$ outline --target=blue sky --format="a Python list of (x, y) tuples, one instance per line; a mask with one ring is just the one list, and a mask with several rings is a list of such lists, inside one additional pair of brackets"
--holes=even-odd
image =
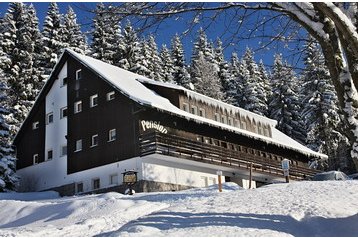
[[(162, 44), (170, 45), (171, 38), (177, 33), (181, 34), (183, 32), (187, 29), (186, 21), (190, 20), (190, 16), (185, 16), (177, 20), (168, 20), (155, 31), (152, 29), (146, 33), (152, 33), (155, 37), (159, 48)], [(69, 4), (73, 8), (77, 15), (78, 21), (82, 26), (82, 31), (89, 31), (92, 21), (93, 15), (85, 9), (95, 9), (97, 2), (59, 2), (58, 4), (61, 13), (65, 14)], [(227, 19), (222, 18), (218, 18), (216, 23), (206, 30), (209, 40), (215, 41), (219, 36), (225, 42), (228, 38), (228, 33), (231, 29), (237, 27), (238, 23), (230, 23), (230, 29), (225, 30), (225, 26), (228, 24)], [(257, 63), (261, 58), (266, 65), (272, 65), (273, 59), (273, 55), (277, 52), (283, 53), (283, 56), (293, 54), (285, 48), (283, 44), (276, 44), (268, 47), (255, 53), (255, 58)], [(229, 60), (233, 51), (237, 52), (239, 56), (242, 56), (247, 46), (248, 47), (255, 49), (259, 48), (259, 43), (263, 39), (251, 39), (247, 40), (242, 40), (226, 47), (225, 52), (226, 59)], [(193, 43), (195, 40), (195, 34), (201, 25), (197, 24), (192, 32), (182, 39), (187, 60), (189, 62)], [(41, 24), (45, 18), (49, 3), (47, 2), (35, 2), (34, 4)], [(252, 17), (247, 23), (248, 28), (244, 29), (238, 36), (241, 34), (245, 34), (250, 31), (249, 24), (258, 17), (266, 17), (271, 13), (262, 11), (260, 16), (257, 14)], [(0, 2), (0, 14), (2, 15), (7, 11), (8, 3)], [(277, 22), (272, 22), (272, 29), (267, 29), (268, 33), (274, 34), (274, 29), (278, 27)], [(295, 57), (288, 57), (287, 60), (292, 64), (298, 61), (298, 56)], [(295, 47), (295, 45), (288, 45), (289, 48)], [(297, 65), (300, 67), (301, 63)]]

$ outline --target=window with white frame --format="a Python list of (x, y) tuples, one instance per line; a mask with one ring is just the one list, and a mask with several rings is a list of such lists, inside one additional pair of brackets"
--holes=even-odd
[(228, 117), (228, 125), (233, 126), (233, 119), (230, 117)]
[(78, 140), (77, 139), (76, 144), (75, 152), (81, 151), (82, 149), (82, 140)]
[(47, 160), (52, 160), (53, 158), (53, 150), (51, 149), (47, 151)]
[(39, 158), (38, 154), (34, 154), (33, 157), (33, 163), (34, 165), (39, 163)]
[(110, 185), (113, 185), (118, 184), (118, 174), (114, 174), (110, 175)]
[(74, 113), (78, 113), (82, 111), (82, 101), (78, 101), (74, 103)]
[(109, 135), (108, 140), (109, 142), (112, 141), (116, 140), (116, 129), (113, 129), (109, 130)]
[(246, 122), (242, 120), (240, 123), (240, 128), (246, 130), (247, 129), (246, 124)]
[(222, 123), (226, 124), (227, 122), (227, 117), (224, 115), (222, 115), (221, 118), (221, 123)]
[(195, 106), (191, 106), (191, 111), (189, 112), (195, 115), (197, 114), (197, 107)]
[(204, 117), (205, 117), (205, 110), (201, 108), (199, 110), (199, 116)]
[(216, 112), (214, 115), (214, 120), (219, 122), (220, 121), (219, 116), (218, 112), (217, 114)]
[(82, 73), (81, 69), (80, 69), (76, 71), (76, 80), (80, 80), (82, 77)]
[(96, 178), (92, 180), (92, 187), (95, 191), (95, 189), (99, 189), (100, 187), (100, 179), (98, 178)]
[(98, 94), (94, 94), (96, 95), (92, 95), (90, 98), (90, 107), (94, 107), (98, 105)]
[(116, 92), (112, 91), (106, 94), (108, 95), (106, 97), (108, 102), (109, 101), (110, 101), (114, 99), (115, 97), (115, 93)]
[(39, 128), (39, 121), (35, 121), (37, 122), (33, 122), (32, 127), (33, 131), (34, 130)]
[(187, 112), (189, 112), (189, 105), (187, 103), (183, 103), (183, 110)]
[(53, 112), (51, 112), (47, 114), (46, 117), (46, 124), (54, 123), (53, 122)]
[(68, 112), (67, 107), (64, 107), (60, 109), (60, 119), (62, 119), (66, 117), (67, 117)]
[(91, 147), (97, 146), (98, 144), (98, 134), (94, 135), (91, 137)]
[(61, 152), (60, 156), (63, 157), (61, 156), (66, 156), (67, 154), (67, 145), (63, 145), (62, 147), (61, 145), (61, 151), (59, 152)]

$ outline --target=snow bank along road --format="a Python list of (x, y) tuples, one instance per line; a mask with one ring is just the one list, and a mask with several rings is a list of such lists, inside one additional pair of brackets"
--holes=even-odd
[(0, 236), (358, 236), (358, 181), (326, 181), (324, 182), (298, 182), (287, 184), (275, 184), (251, 190), (244, 190), (232, 183), (225, 183), (223, 193), (217, 192), (216, 186), (177, 192), (153, 193), (144, 193), (128, 196), (115, 193), (58, 198), (55, 192), (20, 194), (0, 194)]

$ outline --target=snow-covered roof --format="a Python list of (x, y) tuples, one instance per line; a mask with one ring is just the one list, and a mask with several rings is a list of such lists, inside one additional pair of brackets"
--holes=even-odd
[[(82, 55), (66, 48), (67, 52), (86, 66), (94, 71), (125, 95), (140, 104), (149, 106), (187, 119), (188, 120), (192, 120), (198, 123), (203, 123), (253, 138), (272, 144), (298, 151), (304, 154), (327, 158), (327, 156), (313, 151), (295, 141), (286, 135), (278, 131), (276, 128), (272, 127), (272, 139), (261, 135), (228, 125), (206, 118), (195, 115), (182, 110), (175, 106), (167, 99), (157, 94), (142, 84), (141, 82), (148, 82), (155, 83), (155, 81), (145, 77), (125, 70), (88, 56)], [(161, 83), (163, 86), (168, 85), (168, 87), (179, 87), (181, 90), (185, 88), (173, 84)], [(198, 97), (199, 94), (191, 91), (189, 93)], [(202, 98), (207, 96), (201, 95)], [(271, 119), (267, 119), (268, 121), (272, 121)]]
[(277, 121), (255, 113), (249, 111), (242, 108), (238, 107), (232, 105), (213, 98), (207, 96), (193, 91), (185, 88), (179, 85), (174, 84), (170, 83), (155, 81), (150, 79), (146, 79), (140, 78), (139, 81), (143, 83), (149, 83), (147, 84), (157, 85), (165, 87), (183, 91), (186, 95), (188, 97), (197, 101), (200, 101), (216, 108), (218, 108), (224, 111), (230, 112), (234, 114), (238, 113), (240, 116), (247, 117), (252, 121), (254, 120), (258, 123), (259, 122), (275, 127), (277, 125)]

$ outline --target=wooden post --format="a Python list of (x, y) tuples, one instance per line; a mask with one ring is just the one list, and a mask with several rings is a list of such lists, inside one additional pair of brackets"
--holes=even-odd
[(221, 182), (222, 171), (217, 171), (218, 179), (218, 186), (219, 192), (222, 192), (222, 180)]
[(286, 180), (286, 183), (289, 183), (289, 175), (285, 176)]
[(252, 174), (253, 164), (251, 161), (250, 165), (249, 176), (249, 189), (253, 188), (252, 187)]

